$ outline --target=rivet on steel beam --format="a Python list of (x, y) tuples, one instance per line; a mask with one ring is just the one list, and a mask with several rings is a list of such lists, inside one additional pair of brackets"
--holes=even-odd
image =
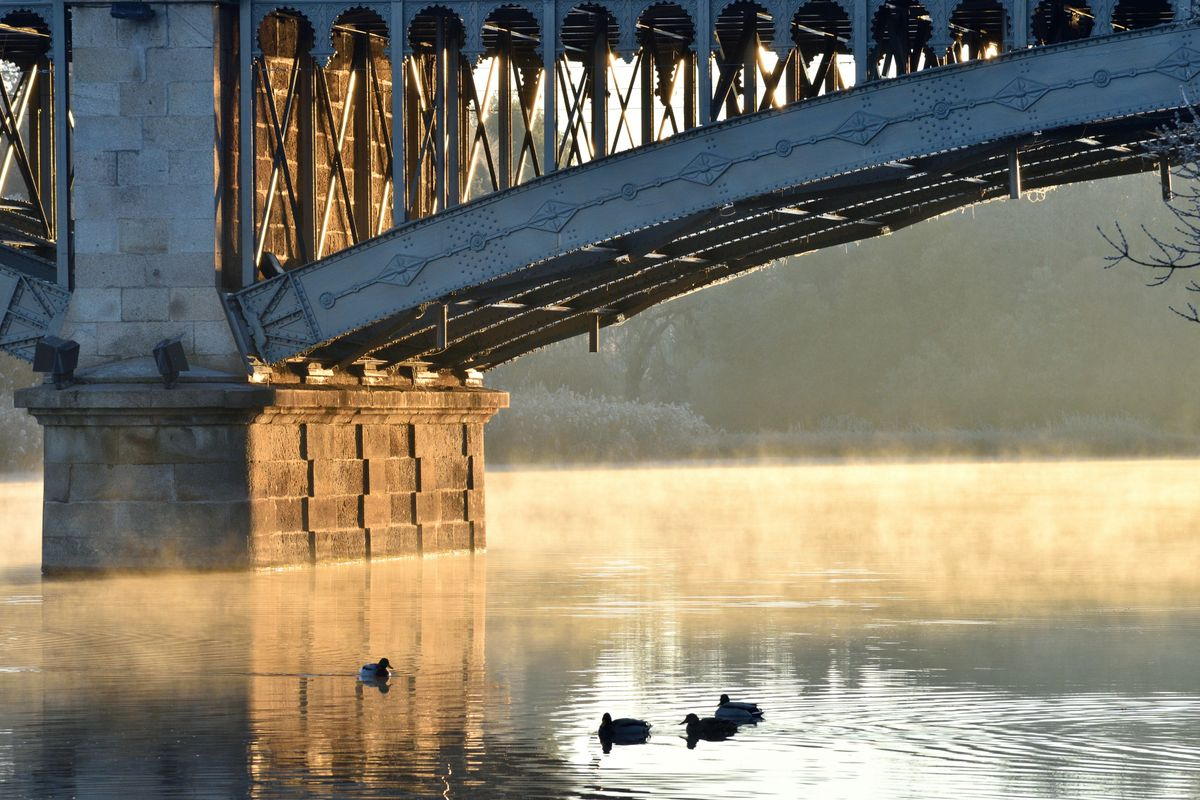
[(1020, 199), (1022, 191), (1022, 186), (1021, 171), (1018, 153), (1018, 149), (1015, 147), (1008, 152), (1009, 195), (1012, 200)]
[(1162, 200), (1169, 203), (1174, 197), (1172, 186), (1172, 178), (1169, 161), (1165, 156), (1159, 162), (1159, 172)]
[(589, 330), (589, 353), (598, 353), (600, 348), (600, 336), (601, 320), (599, 314), (592, 314), (590, 320), (591, 324)]

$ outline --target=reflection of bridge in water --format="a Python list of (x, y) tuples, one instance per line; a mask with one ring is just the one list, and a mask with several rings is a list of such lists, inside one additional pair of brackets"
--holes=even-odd
[[(1190, 7), (1157, 0), (916, 2), (912, 0), (706, 1), (364, 2), (121, 3), (106, 7), (43, 0), (27, 5), (0, 3), (0, 197), (0, 348), (27, 359), (47, 332), (77, 341), (83, 387), (28, 390), (17, 399), (48, 426), (43, 561), (61, 567), (266, 565), (484, 547), (482, 423), (508, 400), (477, 388), (480, 372), (559, 339), (601, 330), (655, 305), (783, 257), (889, 232), (967, 204), (1069, 182), (1148, 170), (1169, 170), (1149, 145), (1200, 73), (1200, 43)], [(156, 386), (161, 368), (145, 358), (170, 336), (203, 375), (184, 373), (179, 389)]]

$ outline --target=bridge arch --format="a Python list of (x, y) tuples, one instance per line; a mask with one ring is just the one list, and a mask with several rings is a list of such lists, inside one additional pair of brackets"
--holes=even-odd
[(948, 63), (960, 63), (971, 60), (993, 57), (1005, 51), (1011, 41), (1010, 22), (1008, 10), (1000, 0), (963, 0), (955, 8), (950, 18), (950, 31), (953, 41), (947, 55)]
[(1092, 6), (1085, 0), (1042, 0), (1033, 9), (1030, 29), (1033, 40), (1040, 45), (1047, 45), (1085, 39), (1092, 35), (1096, 20)]
[(850, 14), (838, 0), (810, 0), (801, 6), (792, 17), (791, 36), (795, 49), (791, 67), (794, 71), (788, 82), (788, 102), (809, 98), (847, 87), (854, 82), (844, 80), (840, 63), (846, 56), (853, 64), (852, 47), (853, 25)]
[(918, 0), (888, 0), (879, 4), (871, 22), (872, 53), (868, 67), (868, 78), (886, 78), (909, 74), (937, 65), (939, 59), (934, 51), (936, 23), (925, 5)]
[[(1171, 23), (1175, 19), (1176, 11), (1172, 3), (1167, 0), (1119, 0), (1112, 11), (1112, 27), (1115, 32), (1134, 30)], [(1186, 4), (1187, 0), (1180, 0)]]

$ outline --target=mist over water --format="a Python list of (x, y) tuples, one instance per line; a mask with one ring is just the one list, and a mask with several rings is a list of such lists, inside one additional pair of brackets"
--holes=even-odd
[[(0, 522), (0, 797), (568, 797), (993, 798), (1191, 798), (1200, 795), (1200, 537), (1196, 461), (795, 464), (489, 472), (488, 553), (264, 572), (41, 580), (16, 513)], [(722, 691), (764, 705), (766, 718), (727, 741), (687, 744), (678, 723), (686, 713), (711, 714)], [(651, 741), (603, 753), (594, 731), (604, 711), (653, 722)], [(386, 655), (397, 669), (385, 691), (356, 681), (357, 667)], [(35, 486), (0, 485), (6, 511), (23, 496), (36, 511)]]

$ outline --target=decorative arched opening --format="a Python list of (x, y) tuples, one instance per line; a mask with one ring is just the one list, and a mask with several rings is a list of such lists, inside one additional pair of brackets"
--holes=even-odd
[(955, 10), (950, 19), (950, 31), (952, 43), (946, 55), (949, 63), (957, 63), (984, 58), (991, 58), (1003, 52), (1006, 39), (1007, 14), (999, 0), (964, 0)]
[(1168, 0), (1121, 0), (1114, 9), (1112, 22), (1114, 32), (1119, 32), (1144, 28), (1171, 23), (1174, 19), (1174, 10)]
[(466, 31), (458, 16), (445, 7), (429, 7), (418, 13), (410, 25), (408, 33), (411, 53), (405, 73), (404, 121), (405, 175), (405, 207), (410, 217), (421, 217), (456, 206), (462, 201), (466, 167), (464, 139), (461, 135), (465, 114), (465, 103), (460, 90), (471, 69), (462, 54)]
[(0, 213), (0, 243), (32, 252), (49, 260), (54, 259), (57, 234), (56, 209), (54, 107), (50, 27), (42, 18), (28, 11), (13, 11), (0, 20), (0, 124), (0, 196), (4, 201)]
[(557, 112), (559, 140), (556, 152), (558, 167), (567, 167), (605, 156), (609, 151), (609, 105), (616, 100), (609, 92), (609, 74), (613, 72), (612, 57), (618, 46), (618, 26), (612, 14), (599, 4), (585, 4), (573, 8), (563, 20), (561, 36), (563, 54), (557, 61)]
[(316, 166), (311, 147), (315, 133), (314, 96), (314, 60), (311, 54), (315, 40), (312, 26), (304, 16), (292, 10), (283, 9), (267, 14), (257, 31), (260, 54), (253, 64), (255, 101), (255, 187), (254, 202), (255, 236), (254, 265), (262, 276), (267, 277), (314, 260), (316, 249), (312, 179)]
[(695, 27), (691, 18), (683, 8), (674, 3), (659, 3), (646, 9), (638, 19), (636, 32), (639, 49), (637, 65), (640, 70), (641, 100), (641, 143), (646, 143), (663, 139), (697, 125), (696, 84), (697, 59), (694, 50)]
[(317, 157), (315, 199), (317, 206), (316, 259), (376, 235), (391, 226), (393, 202), (391, 112), (392, 80), (387, 26), (373, 10), (350, 9), (337, 18), (330, 33), (333, 55), (324, 67), (316, 63), (316, 115), (314, 151)]
[(471, 198), (506, 188), (542, 174), (540, 110), (543, 89), (540, 27), (526, 7), (504, 6), (492, 11), (482, 27), (484, 57), (472, 72), (472, 80), (463, 86), (469, 94), (468, 103), (472, 111), (467, 122), (474, 134), (469, 135), (467, 193)]
[(851, 40), (852, 24), (846, 11), (834, 0), (811, 0), (798, 10), (792, 20), (791, 31), (795, 49), (791, 57), (787, 101), (791, 102), (846, 88), (854, 82), (854, 66)]
[(1095, 20), (1091, 7), (1082, 0), (1043, 0), (1036, 7), (1033, 13), (1031, 29), (1034, 41), (1039, 45), (1045, 45), (1087, 38), (1091, 35)]
[(869, 63), (869, 76), (875, 78), (893, 77), (914, 72), (937, 65), (938, 60), (929, 43), (932, 36), (932, 19), (925, 7), (915, 0), (887, 0), (876, 13), (872, 25), (872, 36), (874, 44)]
[(739, 0), (725, 7), (717, 19), (715, 27), (717, 77), (711, 102), (711, 119), (716, 120), (755, 112), (782, 104), (784, 98), (779, 95), (786, 63), (771, 52), (774, 36), (773, 18), (764, 8), (751, 0)]

